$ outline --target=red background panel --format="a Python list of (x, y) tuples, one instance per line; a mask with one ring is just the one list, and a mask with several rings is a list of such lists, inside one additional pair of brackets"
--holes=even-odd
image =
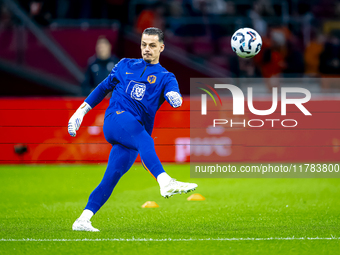
[[(206, 127), (211, 124), (208, 119), (204, 120), (199, 111), (196, 115), (198, 127), (190, 131), (190, 98), (184, 98), (184, 105), (178, 109), (171, 108), (167, 103), (163, 104), (156, 116), (154, 132), (152, 136), (155, 142), (157, 153), (162, 162), (188, 162), (189, 160), (203, 162), (315, 162), (340, 161), (340, 106), (339, 101), (326, 99), (310, 101), (306, 107), (311, 112), (313, 116), (305, 116), (297, 110), (288, 112), (286, 116), (281, 116), (279, 111), (269, 116), (257, 116), (250, 113), (245, 106), (246, 114), (236, 118), (253, 119), (296, 119), (299, 123), (296, 128), (270, 127), (269, 123), (261, 128), (253, 128), (245, 127), (231, 128), (226, 125), (216, 134), (211, 133)], [(2, 98), (0, 102), (0, 163), (85, 163), (106, 162), (111, 146), (105, 141), (102, 130), (104, 112), (110, 101), (106, 99), (87, 114), (80, 129), (75, 138), (69, 136), (67, 130), (67, 121), (85, 98)], [(18, 144), (25, 144), (28, 148), (28, 152), (22, 155), (15, 154), (13, 147)], [(268, 108), (269, 102), (256, 102), (257, 107), (263, 109)], [(229, 111), (226, 118), (235, 118)], [(190, 145), (190, 135), (194, 142)]]

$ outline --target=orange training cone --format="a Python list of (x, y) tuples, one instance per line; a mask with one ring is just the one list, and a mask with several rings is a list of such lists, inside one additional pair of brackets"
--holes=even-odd
[(201, 194), (198, 193), (194, 193), (196, 194), (193, 194), (186, 199), (189, 201), (203, 201), (205, 200), (205, 196), (204, 198)]
[(159, 206), (156, 202), (152, 201), (148, 201), (146, 202), (140, 207), (145, 208), (158, 208)]

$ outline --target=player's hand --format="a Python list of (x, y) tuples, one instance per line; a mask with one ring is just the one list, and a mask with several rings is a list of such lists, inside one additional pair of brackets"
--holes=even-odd
[(68, 133), (73, 137), (77, 136), (76, 135), (76, 131), (78, 131), (85, 115), (91, 108), (92, 110), (91, 106), (84, 102), (71, 117), (68, 123)]
[(171, 92), (166, 93), (166, 97), (168, 98), (168, 101), (172, 107), (177, 108), (181, 106), (182, 104), (182, 100), (183, 102), (182, 98), (179, 93), (173, 91), (169, 91)]
[(68, 123), (68, 133), (73, 137), (77, 136), (76, 135), (76, 131), (78, 131), (82, 122), (83, 118), (80, 114), (76, 112), (70, 119)]

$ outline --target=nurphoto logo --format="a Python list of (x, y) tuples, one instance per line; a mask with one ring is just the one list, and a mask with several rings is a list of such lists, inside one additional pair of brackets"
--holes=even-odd
[[(311, 99), (311, 95), (310, 91), (304, 88), (296, 87), (281, 87), (281, 116), (287, 116), (287, 104), (295, 105), (304, 115), (308, 116), (312, 115), (303, 104), (307, 103)], [(264, 119), (266, 120), (258, 119), (251, 119), (247, 121), (245, 119), (241, 122), (236, 122), (231, 119), (230, 120), (224, 119), (213, 119), (213, 126), (230, 124), (231, 127), (238, 125), (253, 127), (260, 127), (264, 126), (266, 122), (271, 123), (271, 127), (275, 126), (274, 122), (280, 122), (282, 127), (296, 127), (298, 123), (295, 119)], [(241, 89), (235, 85), (227, 84), (215, 84), (214, 88), (208, 85), (205, 85), (216, 95), (222, 107), (222, 101), (218, 93), (215, 89), (226, 89), (230, 91), (233, 99), (233, 115), (245, 115), (244, 104), (245, 106), (245, 98)], [(265, 116), (273, 114), (277, 108), (278, 102), (278, 87), (272, 87), (272, 104), (270, 108), (265, 110), (259, 110), (254, 108), (253, 101), (253, 87), (247, 87), (247, 102), (249, 111), (255, 115), (261, 116)], [(216, 100), (211, 92), (208, 89), (198, 88), (207, 93), (205, 94), (201, 94), (201, 115), (207, 115), (207, 94), (213, 99), (216, 107), (217, 105)], [(303, 94), (304, 98), (287, 98), (287, 93)]]

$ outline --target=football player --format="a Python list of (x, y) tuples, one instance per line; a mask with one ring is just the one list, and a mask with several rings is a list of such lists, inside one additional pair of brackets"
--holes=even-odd
[(107, 201), (120, 178), (129, 170), (139, 153), (144, 167), (158, 181), (161, 195), (166, 198), (176, 194), (186, 193), (195, 189), (198, 184), (180, 182), (170, 177), (165, 171), (155, 151), (154, 141), (151, 136), (155, 115), (157, 111), (165, 100), (174, 108), (180, 107), (182, 103), (182, 97), (179, 90), (178, 83), (174, 75), (159, 64), (160, 53), (164, 51), (164, 34), (159, 28), (148, 28), (143, 31), (141, 41), (141, 59), (122, 59), (112, 70), (108, 77), (97, 86), (69, 120), (68, 127), (69, 134), (74, 137), (82, 122), (84, 115), (104, 99), (107, 94), (112, 91), (110, 102), (105, 114), (103, 130), (105, 138), (112, 146), (105, 174), (101, 182), (90, 195), (88, 202), (81, 216), (74, 222), (72, 229), (78, 231), (100, 231), (92, 226), (90, 219), (103, 205)]

